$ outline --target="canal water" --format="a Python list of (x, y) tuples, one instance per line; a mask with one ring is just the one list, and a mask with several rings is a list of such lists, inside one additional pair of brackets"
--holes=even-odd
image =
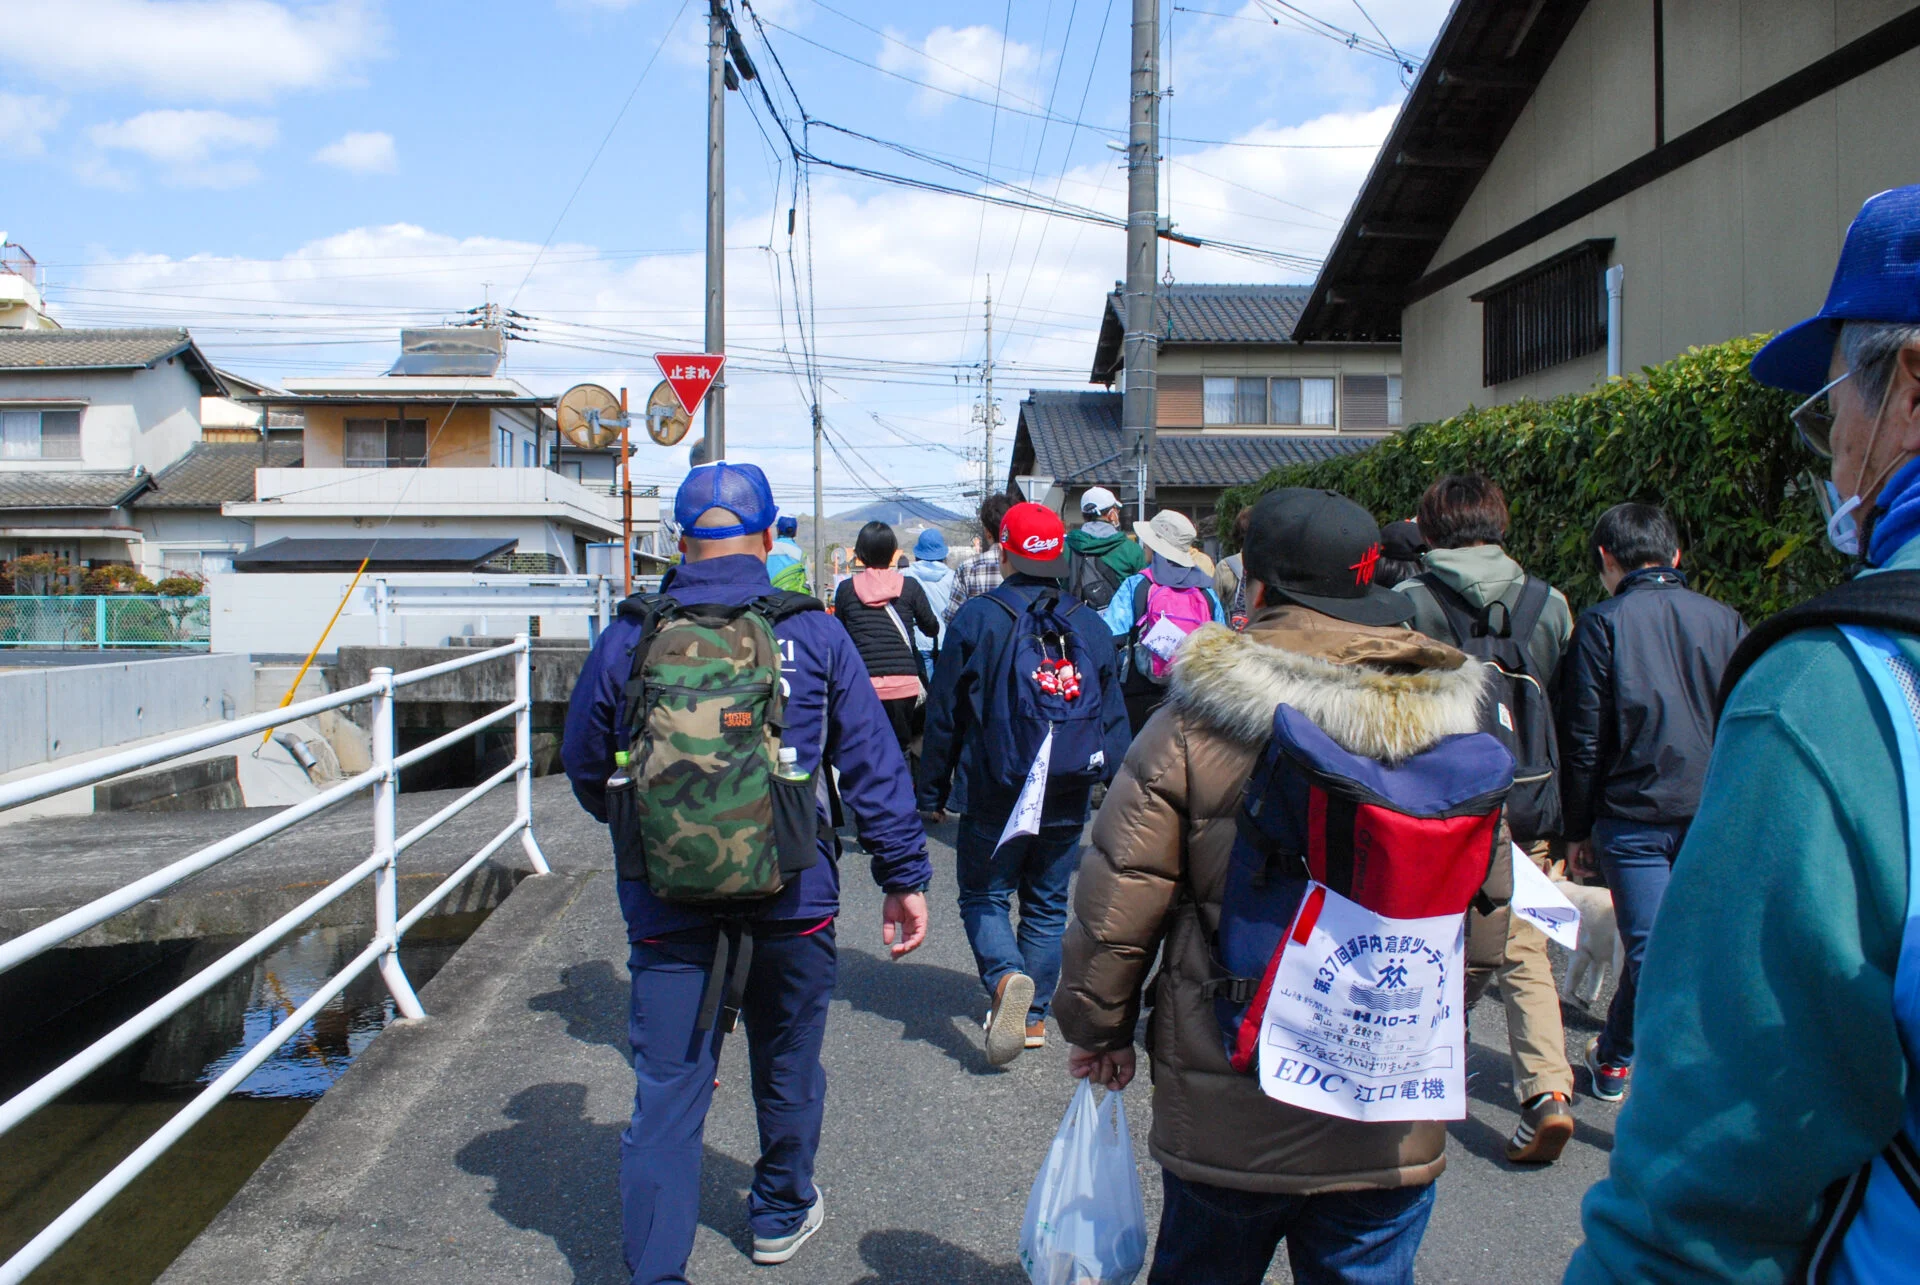
[[(0, 1262), (13, 1254), (365, 947), (368, 928), (318, 928), (291, 938), (220, 985), (63, 1096), (0, 1137)], [(221, 1208), (396, 1013), (375, 969), (362, 975), (27, 1280), (34, 1285), (143, 1285), (154, 1280)], [(10, 995), (0, 1033), (0, 1101), (12, 1095), (238, 943), (238, 939), (204, 939), (156, 945), (58, 952), (26, 981), (33, 993)], [(485, 916), (481, 913), (428, 918), (410, 932), (399, 953), (415, 988), (425, 985)], [(23, 1021), (35, 995), (57, 996), (56, 1011)], [(90, 994), (84, 977), (113, 977), (113, 985)]]

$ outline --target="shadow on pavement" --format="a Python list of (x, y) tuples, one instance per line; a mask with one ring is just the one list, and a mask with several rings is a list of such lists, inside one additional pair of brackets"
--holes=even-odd
[(860, 1278), (856, 1285), (917, 1285), (936, 1280), (953, 1285), (1027, 1285), (1028, 1277), (1016, 1264), (993, 1264), (977, 1255), (924, 1232), (890, 1230), (865, 1233), (859, 1244), (860, 1256), (872, 1274)]
[(529, 1010), (556, 1013), (567, 1022), (567, 1035), (583, 1043), (604, 1045), (615, 1049), (625, 1061), (633, 1056), (628, 1039), (627, 1021), (630, 1004), (630, 983), (626, 973), (607, 960), (593, 960), (561, 969), (559, 989), (532, 996), (528, 1001)]
[(987, 1062), (980, 1037), (976, 1033), (988, 1002), (985, 992), (974, 974), (911, 959), (898, 963), (884, 961), (854, 948), (840, 951), (836, 998), (847, 1001), (855, 1009), (903, 1026), (902, 1038), (933, 1044), (972, 1075), (999, 1074)]

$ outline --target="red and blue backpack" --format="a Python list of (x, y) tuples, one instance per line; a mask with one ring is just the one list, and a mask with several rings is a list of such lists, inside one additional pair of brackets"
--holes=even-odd
[(1256, 1075), (1259, 1030), (1279, 961), (1312, 880), (1386, 918), (1407, 919), (1464, 913), (1481, 893), (1501, 841), (1501, 811), (1515, 774), (1514, 758), (1496, 738), (1481, 732), (1452, 735), (1394, 764), (1347, 752), (1300, 711), (1283, 704), (1276, 709), (1270, 738), (1243, 791), (1213, 951), (1215, 976), (1208, 985), (1230, 1060), (1237, 1071)]

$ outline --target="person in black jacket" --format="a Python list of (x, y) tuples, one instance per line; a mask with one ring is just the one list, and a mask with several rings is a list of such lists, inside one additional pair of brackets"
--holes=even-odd
[(1658, 507), (1628, 502), (1606, 511), (1594, 529), (1591, 548), (1611, 597), (1581, 614), (1563, 663), (1558, 708), (1564, 834), (1572, 873), (1591, 875), (1597, 865), (1612, 893), (1627, 960), (1603, 1030), (1586, 1049), (1596, 1097), (1615, 1102), (1625, 1095), (1634, 1049), (1634, 1005), (1641, 960), (1674, 860), (1699, 804), (1712, 750), (1715, 699), (1729, 660), (1747, 631), (1739, 613), (1686, 587), (1675, 526)]
[(841, 583), (835, 595), (834, 612), (853, 640), (905, 754), (911, 759), (910, 745), (918, 734), (928, 677), (912, 635), (915, 628), (930, 638), (939, 634), (939, 622), (919, 581), (891, 568), (899, 546), (893, 529), (883, 522), (866, 523), (856, 539), (855, 554), (865, 568)]

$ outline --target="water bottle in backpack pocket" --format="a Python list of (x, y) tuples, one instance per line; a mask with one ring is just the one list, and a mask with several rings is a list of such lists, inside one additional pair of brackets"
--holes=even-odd
[(1382, 917), (1404, 920), (1463, 914), (1486, 882), (1501, 841), (1501, 809), (1514, 778), (1513, 758), (1496, 740), (1482, 733), (1453, 734), (1394, 764), (1349, 753), (1297, 709), (1283, 704), (1275, 712), (1271, 737), (1244, 788), (1213, 948), (1215, 976), (1208, 984), (1230, 1062), (1240, 1073), (1255, 1073), (1260, 1027), (1276, 972), (1305, 894), (1316, 883)]
[(1106, 628), (1100, 619), (1057, 588), (1035, 590), (1002, 584), (985, 595), (1014, 618), (1010, 632), (980, 696), (979, 725), (982, 740), (980, 761), (988, 779), (977, 783), (1005, 795), (1018, 795), (1050, 729), (1053, 735), (1048, 774), (1049, 787), (1088, 788), (1111, 775), (1105, 752), (1104, 692), (1099, 668), (1078, 630)]
[(812, 597), (775, 593), (739, 607), (682, 606), (669, 596), (627, 600), (620, 611), (642, 622), (620, 723), (625, 742), (607, 785), (608, 812), (619, 878), (644, 881), (661, 900), (714, 907), (766, 901), (817, 860), (818, 818), (815, 775), (798, 770), (796, 748), (781, 746), (784, 703), (776, 622), (801, 611), (821, 609)]
[(1133, 591), (1134, 623), (1128, 639), (1129, 666), (1133, 676), (1163, 687), (1170, 681), (1173, 658), (1180, 643), (1195, 630), (1214, 621), (1213, 599), (1207, 590), (1197, 587), (1178, 588), (1156, 584), (1150, 572), (1143, 572)]

